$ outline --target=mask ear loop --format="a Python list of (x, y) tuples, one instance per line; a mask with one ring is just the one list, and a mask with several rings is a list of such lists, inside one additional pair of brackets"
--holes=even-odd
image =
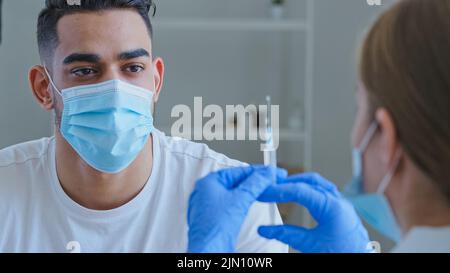
[[(354, 173), (356, 168), (359, 170), (359, 174), (357, 174), (362, 176), (363, 172), (362, 170), (363, 168), (363, 155), (367, 147), (375, 133), (378, 128), (378, 123), (377, 121), (373, 121), (367, 130), (360, 144), (359, 148), (356, 149), (357, 153), (358, 152), (357, 156), (353, 156), (353, 158), (359, 158), (358, 162), (352, 164), (358, 164), (356, 166), (354, 165), (353, 169)], [(361, 183), (360, 187), (363, 187)]]
[(371, 140), (378, 127), (378, 123), (375, 121), (374, 120), (363, 138), (359, 147), (359, 152), (360, 150), (362, 154), (364, 152)]
[(48, 71), (46, 66), (44, 64), (44, 70), (50, 82), (50, 83), (57, 93), (59, 95), (62, 97), (62, 95), (61, 91), (57, 88), (52, 79)]
[[(60, 90), (58, 89), (54, 83), (46, 66), (44, 65), (43, 65), (45, 73), (47, 76), (51, 85), (58, 95), (62, 98), (62, 94)], [(53, 118), (55, 122), (54, 126), (58, 127), (60, 124), (60, 118), (55, 110), (53, 113), (54, 117)]]
[(153, 64), (153, 76), (152, 74), (153, 80), (153, 90), (151, 90), (153, 94), (153, 96), (155, 95), (157, 90), (155, 89), (157, 88), (156, 85), (155, 77), (155, 73), (157, 73), (157, 69), (156, 64)]
[(381, 182), (378, 188), (377, 193), (381, 194), (385, 194), (384, 193), (392, 179), (395, 173), (395, 171), (398, 167), (399, 163), (400, 163), (401, 153), (400, 151), (397, 151), (395, 155), (395, 162), (391, 169), (389, 171), (385, 176)]

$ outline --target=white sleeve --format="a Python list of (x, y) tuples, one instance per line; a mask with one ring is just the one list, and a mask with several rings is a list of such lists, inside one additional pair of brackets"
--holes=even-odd
[(268, 240), (260, 236), (257, 231), (258, 227), (262, 225), (279, 225), (283, 224), (277, 206), (274, 204), (269, 204), (257, 202), (252, 206), (242, 227), (236, 250), (239, 253), (287, 253), (289, 249), (287, 245), (275, 240)]

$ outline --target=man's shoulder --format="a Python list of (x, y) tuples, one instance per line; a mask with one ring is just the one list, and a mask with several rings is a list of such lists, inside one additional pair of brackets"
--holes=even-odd
[(42, 138), (42, 139), (26, 142), (14, 145), (1, 150), (0, 151), (0, 189), (4, 194), (8, 194), (8, 192), (15, 188), (28, 187), (29, 182), (40, 173), (42, 173), (43, 168), (48, 163), (47, 154), (49, 149), (49, 145), (52, 140), (51, 138)]
[(12, 208), (18, 209), (26, 205), (26, 201), (34, 194), (36, 194), (33, 181), (44, 173), (48, 149), (51, 139), (41, 139), (11, 146), (1, 150), (0, 151), (0, 215), (3, 215), (5, 209)]
[(5, 178), (8, 173), (16, 173), (22, 169), (28, 167), (28, 165), (33, 164), (37, 160), (42, 160), (47, 154), (49, 145), (53, 138), (41, 138), (43, 139), (35, 140), (18, 144), (0, 150), (0, 181)]
[(156, 131), (156, 135), (160, 144), (161, 150), (170, 156), (176, 157), (180, 159), (190, 160), (202, 164), (215, 166), (212, 171), (215, 169), (243, 166), (247, 165), (247, 164), (237, 160), (232, 159), (223, 154), (217, 152), (211, 149), (208, 145), (201, 143), (194, 142), (183, 138), (166, 136), (163, 132)]

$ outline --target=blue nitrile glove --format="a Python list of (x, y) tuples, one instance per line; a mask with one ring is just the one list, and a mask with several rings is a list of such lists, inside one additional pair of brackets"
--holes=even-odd
[(368, 233), (362, 224), (353, 207), (339, 192), (335, 185), (315, 173), (307, 173), (289, 177), (268, 188), (257, 200), (267, 202), (295, 202), (307, 208), (318, 224), (315, 228), (307, 229), (300, 227), (287, 225), (277, 226), (261, 226), (258, 231), (261, 236), (270, 239), (276, 239), (287, 244), (293, 248), (302, 252), (309, 253), (336, 252), (334, 253), (352, 253), (365, 252), (369, 242)]
[(189, 201), (188, 220), (189, 229), (188, 234), (189, 239), (188, 246), (188, 252), (200, 253), (207, 252), (225, 253), (234, 252), (241, 227), (251, 206), (268, 186), (275, 183), (272, 179), (275, 171), (278, 177), (284, 178), (288, 175), (284, 170), (271, 168), (260, 166), (247, 167), (227, 169), (212, 173), (198, 181), (191, 196)]

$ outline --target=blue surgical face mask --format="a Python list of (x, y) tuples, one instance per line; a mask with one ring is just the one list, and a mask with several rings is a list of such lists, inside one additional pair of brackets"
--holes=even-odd
[(345, 195), (354, 206), (359, 215), (370, 225), (379, 232), (385, 236), (396, 242), (401, 241), (401, 231), (391, 207), (384, 193), (391, 180), (396, 168), (396, 166), (385, 175), (378, 187), (378, 190), (374, 193), (364, 193), (363, 174), (363, 154), (378, 127), (378, 125), (375, 121), (369, 128), (362, 141), (359, 148), (354, 148), (352, 153), (353, 161), (353, 176), (351, 181), (346, 187), (344, 191)]
[(119, 80), (112, 80), (96, 84), (78, 86), (62, 90), (57, 88), (46, 70), (51, 83), (56, 92), (62, 99), (64, 106), (61, 118), (60, 131), (62, 135), (84, 161), (96, 170), (106, 173), (117, 173), (127, 168), (137, 157), (147, 142), (153, 129), (152, 103), (153, 97), (153, 92), (127, 83)]

